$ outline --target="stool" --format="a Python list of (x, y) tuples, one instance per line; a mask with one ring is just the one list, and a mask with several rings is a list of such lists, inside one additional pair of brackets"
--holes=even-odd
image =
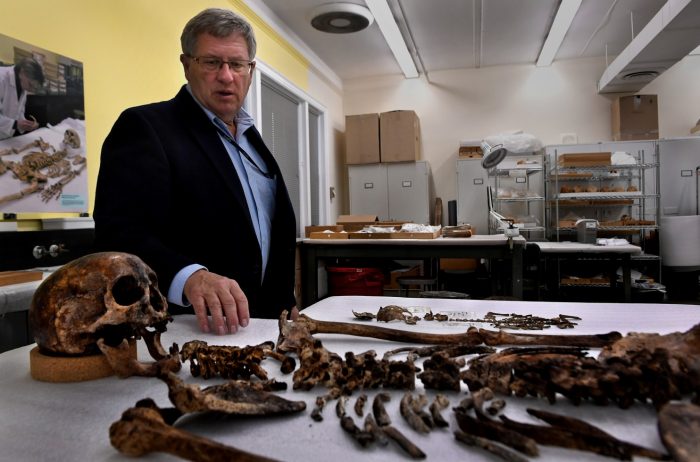
[(442, 290), (436, 291), (424, 291), (419, 293), (419, 297), (424, 298), (432, 298), (455, 299), (469, 299), (470, 297), (468, 294), (459, 292), (450, 291)]
[(399, 285), (401, 291), (405, 291), (404, 296), (408, 297), (409, 293), (410, 286), (420, 286), (420, 291), (424, 291), (428, 289), (432, 289), (437, 283), (437, 277), (431, 276), (401, 276), (395, 279)]

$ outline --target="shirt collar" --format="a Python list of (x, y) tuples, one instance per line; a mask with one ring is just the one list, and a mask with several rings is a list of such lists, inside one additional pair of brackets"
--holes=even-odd
[[(242, 107), (241, 107), (236, 115), (234, 119), (236, 123), (236, 138), (238, 138), (244, 134), (248, 129), (254, 125), (254, 120), (250, 114)], [(189, 84), (187, 84), (186, 88), (195, 101), (203, 110), (211, 122), (220, 127), (225, 127), (225, 123), (211, 111), (201, 104), (197, 98), (193, 94)]]

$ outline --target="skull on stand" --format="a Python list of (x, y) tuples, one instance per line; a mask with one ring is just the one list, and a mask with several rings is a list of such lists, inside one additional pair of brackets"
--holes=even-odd
[[(140, 259), (128, 253), (104, 252), (87, 255), (72, 261), (58, 269), (42, 282), (32, 300), (29, 316), (35, 339), (42, 353), (51, 356), (82, 356), (103, 353), (117, 375), (124, 377), (135, 375), (154, 376), (166, 371), (177, 371), (180, 367), (177, 346), (173, 345), (169, 355), (160, 344), (160, 334), (166, 330), (166, 324), (172, 320), (167, 311), (167, 301), (159, 291), (156, 273)], [(151, 355), (157, 361), (148, 364), (140, 363), (130, 355), (129, 340), (143, 338)]]

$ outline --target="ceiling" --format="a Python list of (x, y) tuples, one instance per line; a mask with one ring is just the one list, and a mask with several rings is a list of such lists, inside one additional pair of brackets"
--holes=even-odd
[[(387, 0), (404, 38), (408, 44), (418, 71), (429, 78), (431, 73), (441, 70), (535, 63), (560, 4), (560, 0)], [(401, 74), (401, 70), (376, 22), (360, 32), (335, 34), (318, 31), (310, 25), (310, 16), (313, 9), (333, 0), (258, 0), (289, 30), (303, 42), (342, 80), (373, 76)], [(629, 45), (632, 40), (667, 2), (664, 0), (583, 0), (553, 61), (586, 57), (599, 57), (609, 63)], [(341, 0), (345, 3), (352, 3), (365, 6), (365, 0)]]

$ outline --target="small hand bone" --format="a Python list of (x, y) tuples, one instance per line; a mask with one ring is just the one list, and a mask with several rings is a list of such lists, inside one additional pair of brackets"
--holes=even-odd
[(173, 427), (166, 424), (157, 409), (144, 407), (133, 407), (124, 412), (120, 420), (112, 424), (109, 431), (111, 444), (121, 452), (130, 456), (141, 456), (154, 452), (165, 452), (189, 460), (196, 460), (202, 462), (229, 460), (233, 460), (245, 462), (260, 462), (274, 460), (243, 451)]

